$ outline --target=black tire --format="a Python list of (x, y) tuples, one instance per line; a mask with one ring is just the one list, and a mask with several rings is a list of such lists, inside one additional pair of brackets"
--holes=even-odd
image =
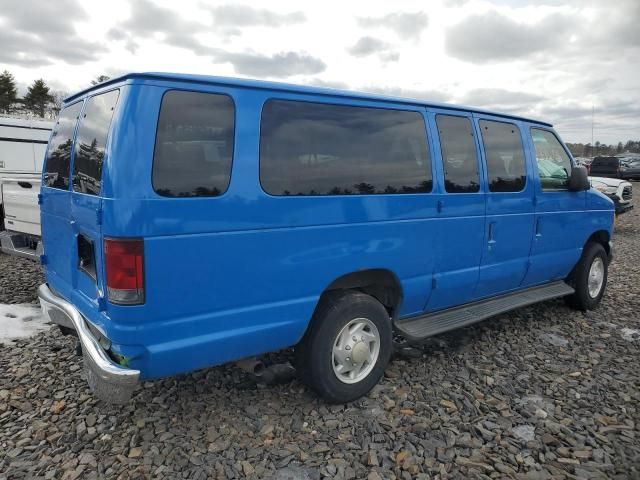
[[(303, 338), (295, 348), (295, 363), (300, 379), (305, 384), (330, 403), (346, 403), (362, 397), (376, 385), (382, 376), (391, 356), (392, 348), (392, 329), (390, 317), (384, 306), (374, 298), (361, 292), (347, 290), (325, 295), (318, 306), (308, 329)], [(333, 348), (339, 334), (353, 319), (364, 318), (372, 322), (377, 329), (380, 341), (380, 347), (378, 357), (369, 373), (357, 383), (343, 383), (334, 371)]]
[[(575, 288), (575, 293), (564, 298), (569, 306), (578, 310), (585, 311), (595, 309), (600, 303), (606, 288), (608, 273), (608, 266), (609, 260), (606, 252), (604, 248), (600, 243), (590, 242), (585, 247), (581, 258), (566, 282)], [(601, 261), (604, 269), (604, 273), (602, 285), (597, 295), (593, 296), (589, 293), (589, 274), (591, 267), (598, 259)]]

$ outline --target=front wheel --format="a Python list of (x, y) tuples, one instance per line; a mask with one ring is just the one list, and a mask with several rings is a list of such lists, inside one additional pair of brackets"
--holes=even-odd
[(308, 331), (295, 349), (295, 359), (296, 367), (303, 382), (328, 401), (334, 403), (345, 403), (363, 396), (373, 388), (382, 376), (391, 356), (392, 346), (392, 330), (390, 317), (383, 305), (372, 297), (361, 292), (348, 291), (329, 294), (321, 300)]
[(566, 298), (567, 302), (571, 307), (584, 311), (591, 310), (597, 307), (600, 303), (606, 287), (608, 272), (608, 257), (602, 245), (598, 243), (588, 243), (585, 248), (581, 259), (574, 269), (570, 282), (575, 289), (575, 293)]

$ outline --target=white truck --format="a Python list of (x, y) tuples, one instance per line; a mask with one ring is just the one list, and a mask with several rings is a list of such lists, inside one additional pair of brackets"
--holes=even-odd
[(0, 116), (0, 247), (3, 252), (35, 259), (38, 259), (38, 249), (40, 238), (40, 214), (38, 200), (41, 182), (41, 171), (48, 141), (54, 122), (35, 119), (4, 117)]

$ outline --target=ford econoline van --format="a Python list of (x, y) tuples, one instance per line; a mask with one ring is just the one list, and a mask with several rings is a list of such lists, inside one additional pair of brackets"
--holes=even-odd
[(374, 95), (245, 80), (174, 74), (129, 74), (98, 85), (67, 98), (49, 142), (40, 197), (46, 283), (38, 289), (42, 308), (51, 320), (79, 337), (89, 383), (98, 397), (114, 402), (127, 401), (139, 381), (179, 374), (294, 346), (296, 367), (302, 381), (330, 402), (347, 402), (366, 394), (380, 379), (392, 353), (394, 335), (414, 342), (519, 307), (561, 296), (573, 307), (584, 310), (596, 308), (604, 293), (612, 250), (613, 203), (590, 187), (584, 167), (578, 167), (551, 124), (482, 110)]

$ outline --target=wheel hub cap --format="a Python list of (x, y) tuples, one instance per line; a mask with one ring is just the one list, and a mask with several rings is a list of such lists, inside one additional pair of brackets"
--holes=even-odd
[(596, 257), (593, 261), (590, 268), (588, 278), (588, 291), (591, 298), (596, 298), (599, 294), (602, 288), (604, 281), (604, 264), (602, 258)]
[(343, 327), (335, 339), (332, 354), (332, 362), (334, 373), (341, 382), (351, 384), (356, 383), (364, 379), (376, 365), (380, 350), (380, 338), (378, 330), (373, 322), (365, 318), (356, 318)]
[(362, 341), (359, 341), (353, 348), (353, 352), (352, 359), (354, 364), (359, 364), (363, 363), (368, 360), (370, 353), (369, 346)]

